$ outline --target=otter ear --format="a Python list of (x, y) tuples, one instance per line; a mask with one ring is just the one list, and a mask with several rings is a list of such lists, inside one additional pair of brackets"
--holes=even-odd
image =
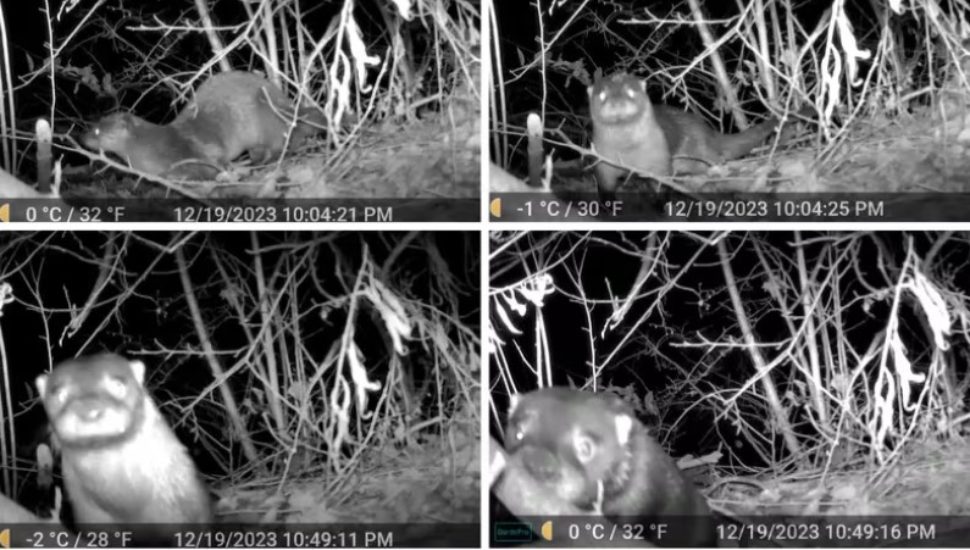
[(612, 392), (607, 391), (596, 394), (598, 396), (602, 396), (610, 410), (611, 410), (617, 414), (629, 414), (631, 409), (629, 404), (619, 395)]
[(47, 381), (48, 377), (45, 373), (36, 378), (35, 383), (37, 389), (41, 398), (46, 394)]
[(129, 362), (129, 365), (135, 378), (140, 385), (144, 386), (144, 379), (145, 367), (144, 363), (138, 360), (133, 360)]
[(617, 414), (615, 417), (615, 423), (617, 439), (621, 446), (624, 446), (630, 441), (634, 419), (627, 414)]
[(646, 93), (646, 80), (644, 79), (640, 79), (642, 80), (639, 80), (640, 87), (643, 92)]
[(514, 394), (510, 396), (510, 404), (508, 412), (509, 416), (513, 414), (517, 407), (520, 402), (520, 394)]
[(588, 86), (587, 89), (588, 96), (591, 98), (593, 95), (593, 91), (594, 87), (592, 86)]

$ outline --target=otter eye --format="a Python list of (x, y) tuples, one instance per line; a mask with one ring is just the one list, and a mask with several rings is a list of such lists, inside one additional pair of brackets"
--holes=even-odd
[(587, 463), (594, 458), (596, 451), (596, 445), (592, 438), (580, 435), (575, 439), (575, 450), (577, 459), (583, 463)]
[(67, 399), (68, 395), (68, 387), (66, 386), (60, 385), (50, 390), (50, 392), (53, 396), (55, 400), (59, 402), (63, 402)]

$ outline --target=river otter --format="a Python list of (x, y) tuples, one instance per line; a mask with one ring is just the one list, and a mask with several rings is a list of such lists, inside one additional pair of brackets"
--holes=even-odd
[[(113, 113), (95, 123), (82, 137), (82, 143), (90, 149), (108, 151), (126, 160), (135, 169), (154, 175), (192, 179), (212, 179), (230, 162), (246, 151), (255, 162), (266, 162), (278, 156), (283, 150), (292, 112), (292, 104), (278, 87), (259, 75), (242, 71), (230, 71), (214, 75), (199, 87), (189, 105), (182, 110), (173, 122), (167, 125), (157, 125), (129, 113)], [(295, 143), (314, 132), (313, 125), (299, 123), (289, 141)], [(310, 119), (316, 124), (321, 123), (320, 114), (302, 109), (301, 118)]]
[(704, 498), (636, 418), (629, 406), (613, 394), (584, 392), (563, 388), (552, 387), (513, 397), (505, 439), (505, 448), (549, 494), (578, 508), (600, 512), (607, 518), (618, 523), (634, 521), (648, 522), (671, 521), (666, 538), (654, 541), (662, 545), (713, 546), (717, 543), (713, 517)]
[(143, 386), (145, 365), (139, 361), (129, 361), (117, 355), (107, 353), (64, 361), (48, 375), (38, 376), (36, 384), (61, 451), (61, 469), (65, 488), (76, 525), (97, 524), (124, 526), (130, 524), (209, 524), (212, 520), (212, 509), (209, 496), (189, 455), (167, 424)]
[[(709, 167), (744, 155), (763, 142), (774, 130), (779, 121), (773, 116), (741, 133), (723, 134), (711, 128), (697, 115), (662, 105), (652, 105), (645, 92), (645, 82), (622, 72), (600, 79), (588, 89), (593, 130), (592, 142), (598, 155), (635, 169), (646, 176), (663, 177), (673, 174), (703, 173)], [(612, 199), (621, 177), (626, 177), (628, 171), (601, 159), (596, 164), (597, 184), (601, 199)]]

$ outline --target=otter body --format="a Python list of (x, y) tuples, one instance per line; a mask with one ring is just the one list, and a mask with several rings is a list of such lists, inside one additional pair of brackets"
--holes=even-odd
[(545, 491), (564, 502), (582, 509), (600, 512), (609, 520), (663, 521), (664, 517), (673, 520), (669, 536), (656, 542), (662, 545), (712, 546), (716, 541), (713, 518), (705, 500), (633, 414), (632, 409), (615, 395), (584, 392), (561, 388), (547, 388), (513, 397), (505, 439), (506, 450)]
[[(101, 149), (116, 154), (129, 162), (134, 169), (157, 175), (195, 179), (211, 179), (227, 164), (245, 152), (256, 162), (266, 162), (282, 154), (293, 110), (292, 104), (279, 88), (261, 76), (243, 71), (231, 71), (214, 75), (199, 87), (191, 103), (169, 125), (156, 125), (129, 113), (116, 113), (99, 120), (82, 138), (82, 144), (93, 150)], [(301, 122), (291, 136), (291, 142), (296, 142), (314, 132), (311, 126)]]
[[(286, 136), (293, 113), (292, 104), (280, 89), (263, 77), (245, 71), (230, 71), (213, 76), (199, 87), (191, 104), (179, 114), (173, 124), (196, 136), (208, 160), (217, 164), (224, 165), (246, 152), (257, 162), (266, 162), (282, 153)], [(312, 132), (312, 127), (304, 123), (297, 126), (291, 141), (303, 138)]]
[(206, 524), (212, 522), (212, 510), (209, 496), (188, 453), (168, 426), (143, 386), (144, 364), (112, 354), (102, 354), (65, 361), (48, 374), (38, 377), (36, 384), (61, 450), (61, 467), (64, 484), (76, 524)]
[[(742, 132), (734, 134), (723, 134), (711, 128), (697, 115), (666, 106), (651, 104), (645, 92), (645, 83), (625, 73), (618, 73), (602, 79), (588, 89), (593, 127), (593, 143), (598, 154), (650, 176), (663, 177), (673, 174), (703, 173), (708, 167), (745, 155), (771, 135), (777, 125), (777, 119), (772, 117)], [(611, 198), (627, 170), (600, 160), (596, 166), (598, 192), (605, 198)]]

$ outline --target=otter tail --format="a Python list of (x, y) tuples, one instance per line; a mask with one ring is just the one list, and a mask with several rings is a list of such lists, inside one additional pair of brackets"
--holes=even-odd
[(745, 155), (753, 149), (763, 143), (767, 137), (771, 135), (775, 130), (778, 123), (778, 119), (774, 117), (770, 118), (754, 126), (736, 134), (724, 135), (720, 143), (721, 154), (723, 160), (731, 160)]
[(779, 145), (784, 145), (794, 137), (798, 130), (797, 122), (801, 119), (812, 119), (815, 112), (814, 107), (810, 105), (800, 109), (794, 116), (789, 116), (784, 126), (780, 128), (779, 119), (773, 116), (758, 124), (744, 131), (730, 135), (725, 135), (720, 145), (722, 160), (731, 160), (743, 156), (762, 143), (778, 129), (781, 133), (778, 141)]

